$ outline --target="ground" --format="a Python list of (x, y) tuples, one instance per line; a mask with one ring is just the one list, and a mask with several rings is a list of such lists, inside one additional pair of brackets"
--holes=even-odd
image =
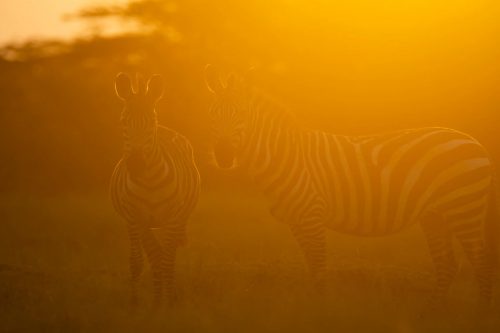
[[(459, 250), (460, 273), (452, 288), (447, 306), (441, 313), (420, 317), (433, 283), (432, 267), (422, 234), (417, 226), (397, 235), (372, 239), (347, 236), (334, 233), (329, 234), (328, 292), (324, 295), (317, 295), (312, 288), (299, 250), (286, 226), (272, 219), (267, 211), (265, 201), (257, 195), (244, 193), (204, 192), (188, 227), (188, 242), (179, 252), (176, 278), (178, 283), (178, 305), (153, 312), (151, 306), (152, 287), (148, 268), (142, 278), (140, 308), (134, 312), (128, 305), (128, 241), (124, 222), (113, 212), (110, 201), (105, 194), (73, 194), (50, 196), (18, 194), (2, 195), (0, 207), (0, 332), (156, 332), (402, 332), (500, 332), (500, 316), (494, 315), (477, 320), (475, 313), (476, 286), (469, 265)], [(498, 285), (493, 313), (500, 314), (500, 295)]]

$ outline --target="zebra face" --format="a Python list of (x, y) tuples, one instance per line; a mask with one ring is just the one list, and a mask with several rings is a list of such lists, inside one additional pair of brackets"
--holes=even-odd
[(226, 84), (222, 84), (219, 75), (213, 71), (212, 66), (207, 66), (205, 73), (205, 77), (208, 89), (214, 94), (215, 99), (209, 110), (211, 133), (211, 144), (213, 156), (218, 167), (226, 169), (235, 168), (238, 164), (238, 153), (240, 152), (244, 138), (247, 115), (248, 114), (245, 99), (245, 95), (241, 85), (237, 83), (234, 74), (229, 77)]
[(154, 109), (154, 105), (151, 105), (150, 101), (146, 100), (141, 96), (136, 96), (127, 102), (122, 112), (120, 120), (122, 124), (123, 132), (126, 146), (126, 150), (140, 150), (145, 147), (153, 141), (156, 133), (157, 122), (156, 113)]
[(144, 155), (144, 150), (151, 146), (155, 141), (157, 126), (157, 119), (155, 109), (156, 104), (163, 94), (163, 83), (160, 75), (154, 75), (149, 81), (147, 85), (141, 77), (137, 77), (137, 91), (134, 91), (130, 77), (127, 74), (121, 73), (117, 76), (115, 83), (116, 94), (124, 101), (124, 107), (121, 116), (121, 120), (125, 142), (125, 155), (135, 160), (140, 160), (140, 156)]
[(243, 117), (242, 106), (238, 104), (234, 97), (230, 95), (222, 95), (215, 100), (209, 111), (211, 123), (211, 145), (213, 149), (213, 156), (218, 167), (225, 168), (233, 168), (238, 164), (237, 157), (244, 138), (245, 118)]

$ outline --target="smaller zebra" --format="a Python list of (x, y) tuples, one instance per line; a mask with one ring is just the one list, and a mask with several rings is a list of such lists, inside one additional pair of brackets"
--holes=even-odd
[(158, 124), (155, 107), (163, 94), (163, 81), (160, 75), (153, 75), (147, 84), (141, 76), (137, 76), (137, 91), (133, 90), (131, 79), (127, 74), (119, 73), (115, 81), (115, 87), (118, 97), (123, 100), (124, 106), (121, 116), (124, 140), (124, 149), (123, 156), (116, 166), (111, 179), (110, 193), (114, 208), (127, 223), (130, 242), (131, 304), (136, 305), (138, 300), (137, 291), (137, 284), (143, 268), (143, 249), (152, 267), (155, 307), (161, 304), (164, 291), (169, 302), (174, 301), (174, 275), (176, 252), (178, 246), (184, 243), (186, 236), (186, 224), (197, 203), (200, 190), (200, 177), (194, 159), (191, 144), (185, 137), (174, 131)]

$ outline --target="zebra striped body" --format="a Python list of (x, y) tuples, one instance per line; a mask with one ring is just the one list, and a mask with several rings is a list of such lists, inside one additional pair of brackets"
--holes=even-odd
[[(272, 211), (279, 219), (291, 223), (299, 223), (304, 215), (315, 215), (333, 230), (364, 236), (377, 236), (393, 233), (419, 221), (424, 214), (430, 211), (439, 211), (450, 216), (457, 208), (457, 203), (466, 199), (471, 203), (471, 210), (483, 209), (492, 184), (492, 164), (486, 152), (473, 138), (453, 130), (440, 128), (422, 128), (369, 137), (349, 137), (308, 130), (298, 132), (281, 142), (290, 147), (288, 154), (280, 155), (287, 150), (277, 146), (276, 157), (269, 157), (268, 165), (263, 164), (260, 155), (273, 155), (249, 141), (251, 147), (260, 149), (259, 153), (248, 149), (249, 156), (243, 157), (249, 164), (247, 171), (274, 201)], [(280, 138), (270, 133), (269, 142), (280, 142)]]
[(130, 77), (120, 73), (116, 81), (117, 94), (125, 101), (125, 107), (122, 113), (122, 120), (124, 132), (124, 155), (115, 168), (111, 179), (110, 193), (114, 208), (127, 223), (131, 245), (130, 262), (132, 293), (132, 303), (137, 303), (137, 284), (143, 268), (143, 250), (146, 254), (152, 267), (155, 296), (155, 304), (159, 306), (164, 290), (169, 301), (174, 299), (174, 272), (177, 247), (185, 242), (187, 221), (197, 203), (200, 189), (200, 177), (194, 161), (192, 148), (188, 140), (177, 132), (157, 124), (155, 106), (162, 94), (163, 89), (160, 78), (155, 76), (148, 82), (148, 88), (139, 80), (137, 93), (132, 92)]
[(461, 132), (444, 128), (429, 128), (413, 129), (378, 135), (358, 137), (341, 136), (299, 127), (288, 111), (257, 92), (230, 78), (224, 87), (207, 73), (207, 84), (217, 97), (210, 111), (213, 121), (214, 152), (216, 161), (234, 159), (225, 165), (242, 167), (272, 200), (271, 213), (279, 220), (289, 224), (304, 253), (314, 278), (321, 289), (326, 261), (325, 229), (363, 236), (381, 236), (397, 232), (415, 223), (420, 223), (425, 233), (437, 272), (437, 286), (433, 302), (441, 299), (447, 291), (458, 268), (453, 253), (451, 237), (458, 238), (475, 269), (479, 281), (481, 301), (485, 304), (490, 303), (494, 263), (490, 251), (493, 244), (487, 240), (485, 228), (500, 221), (486, 219), (487, 213), (496, 216), (496, 204), (494, 198), (494, 173), (491, 161), (486, 151), (476, 140)]
[(115, 209), (126, 221), (140, 221), (149, 228), (168, 228), (179, 235), (177, 237), (181, 243), (185, 235), (185, 224), (187, 219), (196, 205), (200, 186), (200, 178), (196, 167), (194, 163), (192, 147), (186, 138), (170, 129), (158, 125), (158, 142), (150, 156), (145, 158), (145, 170), (141, 176), (134, 176), (127, 167), (126, 158), (121, 159), (114, 170), (111, 181), (111, 198)]

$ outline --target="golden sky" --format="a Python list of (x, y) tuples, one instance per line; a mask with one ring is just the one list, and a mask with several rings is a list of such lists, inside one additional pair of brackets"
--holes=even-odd
[(0, 43), (18, 41), (29, 38), (44, 37), (60, 37), (67, 38), (83, 31), (83, 24), (73, 21), (66, 21), (62, 18), (65, 14), (72, 13), (83, 7), (91, 5), (119, 4), (125, 2), (125, 0), (0, 0)]
[[(209, 61), (215, 62), (234, 59), (243, 66), (247, 65), (243, 59), (254, 57), (256, 65), (264, 64), (276, 72), (275, 78), (288, 75), (298, 80), (298, 84), (272, 84), (272, 90), (277, 95), (290, 96), (288, 103), (300, 109), (322, 110), (327, 104), (337, 112), (328, 114), (334, 120), (342, 111), (347, 115), (356, 109), (360, 121), (369, 125), (381, 115), (404, 114), (411, 124), (420, 118), (422, 109), (429, 113), (438, 112), (448, 119), (457, 119), (456, 114), (461, 110), (472, 116), (479, 109), (497, 113), (497, 99), (500, 82), (500, 1), (496, 0), (190, 0), (174, 0), (179, 7), (178, 20), (174, 20), (182, 33), (191, 34), (191, 39), (210, 32), (217, 44)], [(69, 37), (84, 30), (84, 26), (74, 21), (63, 21), (62, 16), (86, 6), (124, 3), (128, 0), (0, 0), (0, 42), (19, 41), (31, 37)], [(203, 5), (213, 7), (214, 11), (202, 12)], [(193, 52), (204, 52), (202, 47)], [(231, 19), (224, 21), (225, 15)], [(123, 28), (123, 24), (114, 27)]]

